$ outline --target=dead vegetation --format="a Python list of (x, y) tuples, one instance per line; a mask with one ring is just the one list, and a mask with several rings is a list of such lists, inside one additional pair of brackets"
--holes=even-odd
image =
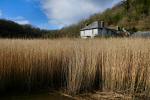
[(13, 40), (1, 39), (0, 42), (0, 92), (3, 93), (18, 91), (23, 91), (29, 92), (37, 90), (45, 89), (52, 90), (59, 90), (65, 92), (63, 93), (74, 95), (82, 93), (89, 92), (97, 90), (102, 92), (109, 91), (119, 92), (130, 95), (138, 94), (146, 96), (150, 96), (150, 45), (150, 39), (115, 39), (106, 39), (84, 40), (76, 39), (72, 40), (68, 39), (44, 40)]

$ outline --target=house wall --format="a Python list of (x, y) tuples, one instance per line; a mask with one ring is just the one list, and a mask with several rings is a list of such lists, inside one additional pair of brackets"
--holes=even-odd
[(104, 29), (99, 29), (98, 31), (98, 35), (101, 36), (106, 36), (107, 34), (107, 30), (103, 28)]
[(93, 34), (94, 36), (98, 35), (99, 31), (98, 33), (98, 29), (93, 29)]
[(112, 36), (113, 32), (113, 31), (103, 28), (104, 29), (99, 29), (98, 31), (98, 35), (101, 36)]
[(85, 36), (93, 36), (93, 31), (91, 30), (85, 30)]
[(101, 36), (105, 36), (103, 37), (107, 36), (111, 36), (115, 33), (113, 31), (105, 28), (101, 28), (103, 29), (94, 29), (88, 30), (80, 31), (80, 36), (83, 37), (90, 37)]
[(80, 36), (83, 37), (85, 36), (85, 32), (84, 31), (80, 31)]
[(108, 32), (108, 36), (110, 36), (114, 33), (113, 32), (109, 30)]
[(92, 30), (88, 30), (80, 31), (80, 36), (83, 37), (93, 37), (97, 35), (98, 35), (98, 29), (90, 29)]

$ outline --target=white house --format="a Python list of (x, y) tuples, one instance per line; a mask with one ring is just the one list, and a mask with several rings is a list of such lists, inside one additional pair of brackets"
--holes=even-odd
[(115, 36), (117, 34), (117, 30), (108, 28), (104, 26), (104, 22), (102, 21), (100, 22), (96, 21), (91, 24), (85, 27), (80, 30), (80, 34), (81, 38), (89, 38), (87, 37), (93, 38), (97, 36), (104, 36), (102, 37), (109, 36)]

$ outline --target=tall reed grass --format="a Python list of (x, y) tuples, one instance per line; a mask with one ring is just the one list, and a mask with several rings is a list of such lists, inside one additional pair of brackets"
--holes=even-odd
[(79, 93), (93, 91), (93, 90), (108, 91), (116, 91), (123, 92), (129, 94), (134, 94), (141, 93), (147, 96), (150, 96), (150, 43), (150, 39), (115, 39), (97, 39), (93, 40), (67, 39), (45, 40), (17, 40), (1, 39), (0, 42), (0, 92), (3, 93), (18, 91), (24, 91), (28, 92), (35, 91), (43, 89), (54, 90), (60, 90), (66, 93), (74, 95)]

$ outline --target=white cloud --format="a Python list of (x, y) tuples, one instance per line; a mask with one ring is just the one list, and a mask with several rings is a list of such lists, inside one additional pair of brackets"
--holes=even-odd
[(22, 25), (26, 24), (30, 24), (30, 22), (22, 16), (18, 16), (13, 20), (19, 24), (23, 24)]
[(15, 18), (7, 18), (14, 21), (19, 24), (23, 25), (26, 24), (30, 24), (30, 22), (22, 16), (18, 16)]
[(89, 17), (90, 15), (95, 13), (100, 12), (109, 7), (112, 7), (116, 1), (121, 1), (119, 0), (41, 0), (42, 7), (45, 13), (49, 19), (49, 23), (52, 24), (58, 24), (60, 26), (64, 26), (72, 24), (77, 22), (82, 19)]
[(18, 21), (14, 21), (17, 22), (17, 23), (22, 25), (29, 24), (31, 23), (27, 20), (16, 20)]
[(22, 16), (17, 16), (17, 17), (13, 19), (17, 20), (22, 20), (26, 19)]

